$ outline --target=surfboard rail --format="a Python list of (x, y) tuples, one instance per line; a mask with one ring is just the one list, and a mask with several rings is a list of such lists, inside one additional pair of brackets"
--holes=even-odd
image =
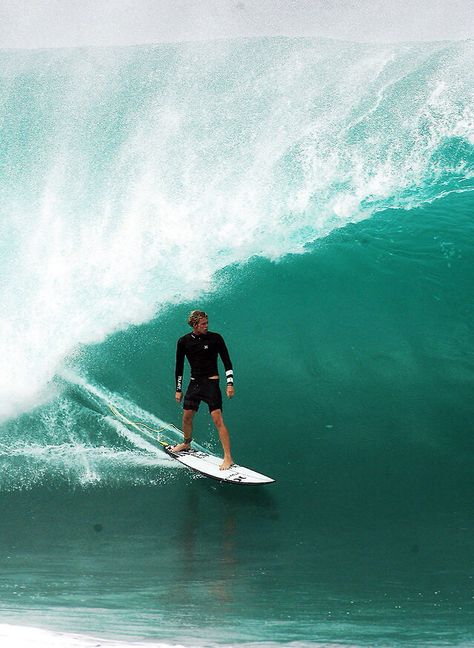
[(164, 451), (170, 456), (193, 471), (218, 481), (228, 483), (248, 485), (256, 485), (274, 483), (274, 479), (238, 464), (234, 464), (228, 469), (224, 470), (220, 470), (219, 465), (223, 461), (214, 455), (200, 450), (196, 450), (192, 448), (178, 452), (172, 452), (171, 445), (164, 447)]

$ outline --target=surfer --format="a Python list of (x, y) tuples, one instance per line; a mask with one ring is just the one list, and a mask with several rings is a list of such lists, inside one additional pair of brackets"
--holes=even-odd
[(222, 395), (220, 390), (217, 363), (218, 355), (223, 362), (226, 374), (226, 394), (229, 399), (234, 396), (233, 375), (233, 366), (224, 340), (220, 334), (208, 331), (208, 316), (205, 312), (198, 310), (193, 310), (188, 319), (188, 323), (193, 330), (179, 339), (177, 344), (175, 377), (176, 381), (176, 400), (179, 404), (182, 399), (182, 385), (184, 369), (184, 359), (187, 358), (191, 369), (191, 379), (184, 398), (182, 427), (185, 440), (170, 449), (175, 452), (189, 449), (192, 440), (193, 418), (198, 410), (200, 402), (203, 401), (208, 405), (211, 416), (218, 432), (224, 453), (224, 457), (219, 469), (228, 470), (233, 464), (230, 447), (230, 437), (222, 415)]

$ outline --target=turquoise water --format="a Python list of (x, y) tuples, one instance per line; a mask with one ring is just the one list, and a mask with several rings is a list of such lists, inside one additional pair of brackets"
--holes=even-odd
[[(1, 544), (0, 629), (12, 646), (22, 645), (21, 626), (29, 626), (34, 645), (50, 644), (61, 630), (63, 645), (89, 645), (90, 636), (125, 646), (136, 641), (193, 646), (249, 644), (346, 645), (472, 645), (474, 625), (472, 478), (474, 240), (472, 43), (365, 45), (298, 39), (262, 39), (135, 48), (1, 53), (1, 194), (2, 332), (0, 494), (2, 506)], [(186, 315), (193, 306), (208, 311), (211, 329), (224, 333), (236, 368), (236, 397), (223, 406), (236, 460), (278, 480), (258, 490), (226, 486), (195, 476), (166, 459), (149, 428), (168, 440), (176, 439), (181, 414), (173, 399), (175, 340), (186, 331)], [(219, 453), (217, 436), (204, 409), (196, 420), (195, 441)], [(137, 429), (114, 418), (108, 404), (149, 427)]]

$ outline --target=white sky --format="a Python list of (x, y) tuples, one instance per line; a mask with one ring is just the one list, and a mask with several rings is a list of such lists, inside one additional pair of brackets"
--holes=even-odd
[(474, 38), (474, 0), (0, 0), (0, 48), (72, 47), (94, 45), (105, 46), (265, 35), (320, 36), (362, 41), (434, 40)]

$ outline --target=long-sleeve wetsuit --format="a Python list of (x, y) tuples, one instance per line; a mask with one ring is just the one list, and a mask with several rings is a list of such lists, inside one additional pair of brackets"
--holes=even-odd
[(191, 379), (207, 378), (218, 375), (217, 359), (219, 354), (223, 363), (226, 373), (227, 384), (233, 385), (233, 368), (229, 353), (223, 338), (219, 333), (209, 332), (198, 335), (191, 333), (184, 335), (177, 342), (175, 375), (176, 381), (176, 391), (181, 393), (184, 368), (184, 361), (185, 357), (188, 359), (191, 370)]

